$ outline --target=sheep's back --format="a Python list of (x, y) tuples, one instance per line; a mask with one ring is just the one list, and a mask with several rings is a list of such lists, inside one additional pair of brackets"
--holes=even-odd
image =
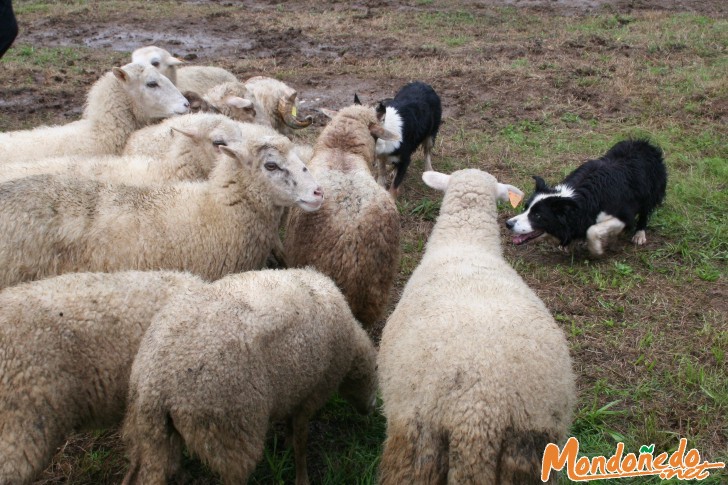
[(291, 211), (284, 244), (290, 265), (294, 267), (312, 266), (333, 279), (341, 289), (348, 301), (356, 318), (366, 326), (373, 324), (381, 315), (386, 305), (389, 290), (398, 269), (399, 253), (399, 216), (395, 203), (388, 193), (379, 186), (367, 171), (345, 173), (316, 167), (311, 170), (324, 191), (326, 201), (318, 212), (306, 213), (299, 210)]
[[(420, 415), (432, 420), (431, 424), (449, 429), (480, 422), (480, 426), (503, 431), (514, 424), (524, 429), (558, 429), (557, 434), (566, 433), (575, 393), (567, 343), (563, 333), (540, 300), (502, 258), (480, 257), (460, 247), (461, 261), (427, 253), (409, 281), (395, 310), (388, 320), (383, 333), (378, 363), (386, 415), (399, 417)], [(459, 252), (457, 245), (449, 250)]]

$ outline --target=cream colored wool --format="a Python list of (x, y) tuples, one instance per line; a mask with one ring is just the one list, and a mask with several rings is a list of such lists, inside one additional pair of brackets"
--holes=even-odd
[(374, 109), (360, 106), (343, 108), (328, 124), (316, 142), (313, 156), (308, 165), (326, 194), (326, 201), (317, 213), (304, 213), (295, 209), (290, 211), (284, 244), (289, 265), (293, 267), (313, 266), (333, 279), (345, 295), (355, 316), (366, 329), (370, 329), (382, 316), (387, 306), (389, 292), (399, 267), (399, 214), (394, 201), (387, 191), (377, 184), (372, 175), (371, 168), (374, 158), (375, 139), (370, 132), (370, 126), (379, 126)]
[(98, 273), (76, 273), (20, 285), (0, 291), (0, 431), (0, 482), (4, 485), (29, 484), (48, 464), (58, 448), (72, 432), (82, 429), (106, 427), (120, 422), (124, 411), (132, 362), (144, 332), (155, 315), (173, 294), (203, 284), (198, 278), (184, 273), (132, 271), (112, 274)]
[(189, 292), (173, 300), (151, 325), (135, 359), (130, 380), (129, 409), (123, 428), (131, 463), (124, 484), (147, 484), (166, 483), (179, 468), (184, 444), (228, 484), (243, 484), (261, 458), (270, 421), (287, 421), (292, 431), (298, 485), (308, 483), (305, 456), (308, 420), (329, 398), (336, 388), (362, 412), (373, 408), (376, 395), (375, 349), (366, 334), (357, 323), (340, 292), (330, 279), (311, 269), (299, 270), (269, 270), (232, 275), (209, 285), (201, 291)]
[[(81, 120), (58, 126), (43, 126), (28, 130), (0, 133), (0, 165), (37, 160), (59, 156), (120, 154), (132, 132), (159, 119), (187, 112), (189, 103), (169, 80), (149, 65), (131, 63), (107, 73), (96, 82), (89, 92), (85, 111)], [(156, 83), (157, 87), (149, 87), (148, 83)]]
[[(75, 177), (86, 177), (101, 181), (139, 185), (167, 182), (203, 180), (207, 179), (220, 153), (219, 144), (229, 145), (242, 142), (241, 124), (222, 115), (208, 114), (192, 114), (172, 118), (132, 133), (122, 156), (81, 156), (59, 157), (30, 162), (14, 163), (0, 166), (0, 182), (40, 174), (62, 174)], [(269, 129), (263, 136), (276, 134), (275, 130)]]
[(209, 280), (217, 279), (227, 274), (262, 267), (276, 242), (282, 208), (296, 204), (311, 210), (318, 209), (322, 200), (316, 182), (292, 150), (292, 143), (282, 134), (249, 142), (241, 146), (237, 157), (221, 155), (208, 180), (200, 182), (182, 182), (171, 185), (132, 186), (50, 175), (43, 175), (8, 181), (0, 186), (0, 288), (26, 281), (69, 272), (172, 269), (191, 272)]
[(438, 218), (427, 243), (425, 255), (407, 283), (396, 308), (384, 327), (378, 359), (378, 371), (388, 429), (380, 470), (380, 484), (501, 484), (540, 483), (540, 463), (546, 443), (562, 441), (567, 436), (576, 399), (575, 385), (566, 338), (543, 303), (502, 256), (495, 197), (507, 199), (492, 176), (478, 170), (462, 170), (451, 175)]
[(176, 85), (181, 92), (192, 91), (201, 94), (206, 93), (213, 88), (221, 84), (231, 82), (237, 82), (236, 76), (230, 72), (222, 68), (211, 66), (183, 66), (176, 69)]

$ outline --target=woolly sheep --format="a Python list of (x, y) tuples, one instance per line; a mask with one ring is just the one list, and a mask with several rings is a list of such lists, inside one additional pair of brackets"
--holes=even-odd
[(297, 118), (297, 108), (296, 103), (297, 93), (294, 89), (282, 82), (272, 78), (259, 76), (248, 79), (244, 84), (248, 91), (249, 97), (253, 102), (256, 110), (256, 123), (271, 126), (282, 134), (289, 135), (293, 133), (292, 129), (299, 129), (307, 127), (312, 123), (313, 118), (308, 116), (302, 120)]
[(158, 185), (135, 186), (48, 175), (28, 177), (0, 184), (0, 288), (20, 282), (68, 272), (87, 271), (113, 271), (135, 269), (172, 269), (189, 271), (209, 280), (217, 279), (229, 273), (262, 267), (276, 242), (282, 207), (296, 205), (306, 210), (317, 210), (324, 198), (310, 172), (292, 151), (292, 142), (280, 134), (228, 147), (224, 147), (208, 181)]
[(455, 172), (452, 176), (426, 171), (422, 178), (432, 187), (446, 191), (439, 216), (429, 238), (423, 258), (406, 285), (398, 305), (386, 323), (381, 340), (378, 367), (388, 431), (380, 468), (380, 484), (422, 483), (492, 484), (540, 483), (540, 463), (546, 444), (564, 439), (569, 428), (575, 401), (575, 386), (566, 338), (543, 303), (503, 258), (495, 199), (508, 200), (508, 190), (523, 195), (517, 188), (497, 183), (492, 175), (474, 169)]
[(154, 316), (174, 293), (202, 284), (201, 280), (188, 274), (169, 272), (124, 272), (120, 273), (76, 273), (20, 285), (0, 291), (0, 432), (0, 483), (7, 485), (30, 483), (47, 465), (58, 447), (71, 432), (82, 428), (105, 427), (121, 422), (124, 411), (132, 362), (144, 332)]
[(223, 83), (237, 81), (235, 75), (224, 69), (212, 66), (188, 66), (178, 67), (185, 62), (174, 57), (167, 50), (154, 46), (147, 46), (136, 50), (132, 54), (132, 61), (150, 64), (177, 86), (180, 91), (192, 91), (198, 93), (205, 93), (214, 87)]
[(135, 50), (132, 54), (132, 62), (141, 63), (149, 63), (163, 75), (169, 79), (173, 84), (177, 85), (177, 76), (176, 74), (177, 66), (184, 64), (184, 61), (173, 56), (167, 50), (154, 46), (147, 46)]
[(337, 389), (361, 411), (366, 412), (373, 408), (376, 395), (375, 348), (354, 317), (339, 290), (330, 279), (311, 269), (300, 270), (269, 270), (232, 275), (209, 285), (202, 290), (179, 295), (153, 322), (144, 338), (132, 368), (129, 390), (129, 409), (123, 426), (123, 436), (128, 445), (131, 464), (123, 484), (165, 483), (179, 468), (183, 444), (222, 477), (223, 483), (244, 483), (262, 456), (269, 421), (286, 421), (293, 438), (297, 484), (307, 484), (306, 450), (308, 420)]
[(132, 63), (120, 68), (116, 67), (97, 81), (89, 92), (85, 111), (81, 120), (58, 126), (44, 126), (29, 130), (0, 133), (0, 164), (37, 160), (55, 156), (120, 154), (130, 134), (134, 131), (158, 119), (186, 113), (190, 104), (170, 81), (150, 66)]
[[(147, 127), (132, 134), (124, 150), (123, 156), (86, 157), (82, 156), (60, 157), (31, 162), (12, 163), (0, 167), (0, 182), (38, 174), (61, 174), (77, 177), (87, 177), (107, 182), (134, 184), (144, 184), (207, 179), (220, 152), (219, 146), (243, 141), (240, 124), (222, 115), (194, 114), (170, 118), (159, 124)], [(266, 135), (276, 135), (275, 131), (269, 128)]]
[(392, 134), (385, 131), (379, 123), (373, 108), (351, 106), (341, 110), (328, 124), (316, 142), (313, 156), (308, 165), (328, 196), (327, 200), (316, 214), (306, 214), (296, 210), (290, 212), (284, 245), (289, 265), (296, 267), (311, 265), (334, 279), (346, 297), (356, 318), (368, 329), (380, 318), (387, 305), (388, 295), (399, 264), (399, 214), (394, 201), (387, 191), (376, 183), (370, 170), (375, 156), (375, 137), (392, 139)]

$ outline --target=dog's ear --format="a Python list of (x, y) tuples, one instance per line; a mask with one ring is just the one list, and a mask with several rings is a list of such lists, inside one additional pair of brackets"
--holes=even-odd
[(386, 109), (385, 105), (381, 102), (379, 102), (375, 108), (378, 121), (382, 121), (386, 113)]
[(360, 105), (362, 104), (356, 93), (354, 95), (354, 104), (356, 105)]
[(538, 176), (534, 175), (535, 176), (532, 176), (535, 181), (535, 192), (544, 192), (550, 190), (548, 185), (547, 184), (544, 180), (544, 179)]

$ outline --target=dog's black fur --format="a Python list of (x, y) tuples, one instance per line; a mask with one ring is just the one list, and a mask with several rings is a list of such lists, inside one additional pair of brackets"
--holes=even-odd
[[(652, 212), (664, 199), (667, 180), (667, 174), (661, 149), (646, 140), (628, 140), (617, 143), (601, 158), (586, 162), (566, 177), (560, 186), (572, 189), (574, 195), (570, 197), (553, 196), (538, 200), (531, 208), (531, 204), (539, 194), (555, 193), (560, 192), (548, 186), (542, 178), (534, 176), (536, 182), (535, 193), (530, 197), (525, 206), (531, 227), (536, 231), (542, 231), (556, 237), (564, 247), (574, 240), (585, 238), (588, 228), (597, 222), (597, 216), (602, 212), (617, 218), (625, 224), (627, 230), (643, 231)], [(513, 229), (513, 218), (507, 222), (508, 229)]]
[(376, 108), (378, 113), (385, 113), (387, 108), (393, 108), (402, 119), (402, 128), (400, 133), (401, 143), (397, 149), (385, 155), (398, 157), (396, 164), (396, 174), (391, 187), (396, 190), (401, 184), (411, 160), (412, 155), (416, 150), (428, 137), (433, 145), (441, 123), (442, 110), (440, 98), (431, 86), (425, 83), (417, 81), (403, 86), (393, 98), (380, 101)]

